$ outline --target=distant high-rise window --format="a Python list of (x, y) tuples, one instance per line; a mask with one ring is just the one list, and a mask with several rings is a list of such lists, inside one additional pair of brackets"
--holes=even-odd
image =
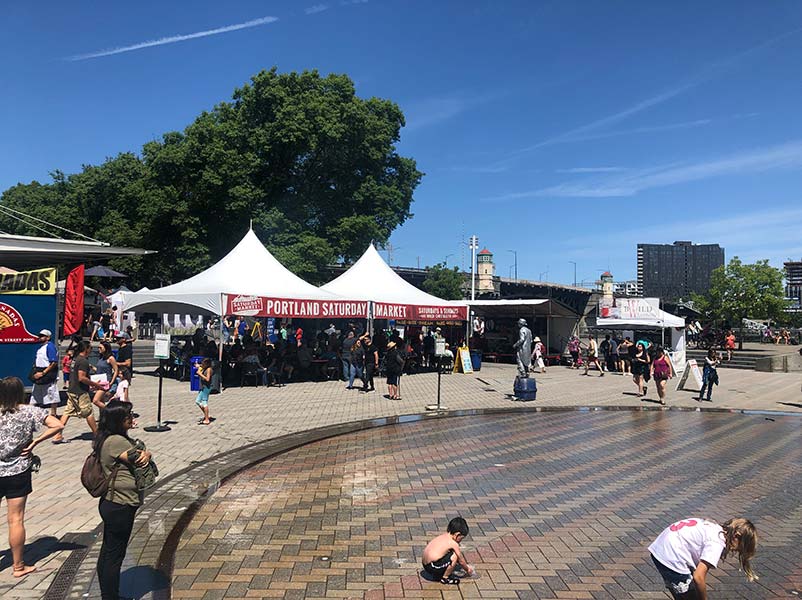
[(712, 270), (724, 265), (724, 249), (717, 244), (694, 244), (688, 241), (679, 241), (672, 244), (638, 244), (637, 249), (638, 268), (637, 272), (639, 292), (646, 297), (657, 297), (667, 300), (688, 299), (692, 293), (705, 294), (709, 289)]

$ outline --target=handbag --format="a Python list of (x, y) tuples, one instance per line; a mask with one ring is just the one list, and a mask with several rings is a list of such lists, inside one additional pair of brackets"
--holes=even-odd
[(49, 385), (55, 382), (58, 377), (58, 369), (53, 369), (39, 379), (34, 378), (36, 374), (44, 371), (47, 367), (39, 367), (33, 366), (28, 374), (28, 378), (33, 384), (44, 385)]

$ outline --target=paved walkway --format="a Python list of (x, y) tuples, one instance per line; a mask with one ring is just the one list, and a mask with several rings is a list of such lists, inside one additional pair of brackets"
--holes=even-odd
[[(668, 523), (690, 516), (704, 516), (721, 521), (745, 513), (759, 525), (760, 544), (755, 566), (762, 579), (750, 584), (740, 573), (733, 557), (713, 572), (710, 584), (714, 599), (787, 598), (802, 576), (802, 511), (794, 494), (802, 485), (802, 439), (797, 418), (768, 422), (762, 417), (672, 412), (603, 412), (586, 414), (574, 412), (496, 415), (403, 424), (359, 432), (307, 445), (250, 468), (224, 484), (197, 513), (180, 539), (173, 576), (173, 598), (345, 598), (564, 598), (623, 599), (667, 597), (644, 548)], [(481, 577), (464, 579), (458, 588), (421, 578), (421, 553), (427, 542), (457, 514), (467, 519), (471, 533), (462, 546)]]
[[(346, 390), (341, 382), (299, 383), (280, 388), (232, 388), (211, 399), (212, 414), (218, 419), (209, 428), (196, 425), (198, 414), (187, 384), (164, 380), (164, 418), (174, 421), (172, 432), (161, 433), (136, 432), (151, 447), (164, 477), (208, 460), (208, 458), (258, 441), (318, 427), (378, 417), (418, 413), (436, 398), (437, 375), (423, 374), (402, 379), (402, 401), (384, 399), (385, 385), (379, 385), (379, 393), (366, 395)], [(7, 553), (0, 561), (0, 593), (4, 598), (41, 597), (52, 581), (56, 569), (63, 563), (72, 546), (59, 542), (66, 534), (92, 531), (99, 522), (95, 501), (86, 494), (78, 480), (81, 464), (90, 447), (85, 423), (73, 419), (65, 432), (71, 444), (41, 447), (42, 472), (34, 478), (34, 492), (29, 499), (26, 523), (28, 534), (28, 559), (36, 561), (41, 571), (20, 582), (12, 580)], [(546, 408), (588, 406), (611, 407), (656, 406), (653, 389), (646, 400), (638, 399), (630, 379), (616, 375), (582, 377), (578, 372), (556, 366), (544, 375), (538, 375), (539, 397), (533, 405)], [(722, 372), (722, 385), (715, 390), (713, 407), (740, 410), (775, 410), (802, 414), (802, 398), (799, 375), (758, 373), (747, 371)], [(509, 407), (514, 368), (506, 365), (488, 365), (475, 375), (447, 375), (442, 377), (442, 401), (451, 409), (471, 409)], [(130, 393), (143, 426), (155, 422), (157, 378), (139, 374)], [(699, 406), (689, 391), (670, 392), (669, 406), (695, 408)], [(7, 533), (4, 523), (0, 528), (0, 539), (5, 540)], [(183, 492), (194, 499), (198, 491), (189, 489)]]

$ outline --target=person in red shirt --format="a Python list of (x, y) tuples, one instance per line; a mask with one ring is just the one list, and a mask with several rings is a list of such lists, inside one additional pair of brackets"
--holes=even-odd
[(731, 360), (735, 349), (735, 345), (736, 339), (734, 334), (732, 330), (728, 330), (727, 334), (725, 338), (725, 347), (727, 351), (727, 360)]

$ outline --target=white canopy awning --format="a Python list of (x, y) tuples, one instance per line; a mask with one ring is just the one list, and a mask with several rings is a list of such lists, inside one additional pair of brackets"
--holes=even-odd
[(347, 298), (373, 302), (373, 317), (381, 319), (442, 320), (467, 320), (467, 307), (465, 301), (447, 301), (427, 293), (404, 280), (383, 260), (372, 243), (359, 260), (344, 273), (319, 289)]
[[(196, 314), (198, 308), (205, 314), (220, 315), (231, 311), (231, 304), (239, 302), (241, 306), (266, 306), (266, 301), (336, 301), (341, 299), (333, 294), (308, 283), (285, 268), (263, 245), (251, 229), (240, 242), (221, 260), (201, 273), (175, 284), (152, 290), (145, 290), (125, 295), (125, 311), (169, 313), (185, 313), (190, 310)], [(241, 310), (238, 314), (262, 314), (257, 310)], [(294, 316), (288, 312), (280, 315), (276, 316)]]

